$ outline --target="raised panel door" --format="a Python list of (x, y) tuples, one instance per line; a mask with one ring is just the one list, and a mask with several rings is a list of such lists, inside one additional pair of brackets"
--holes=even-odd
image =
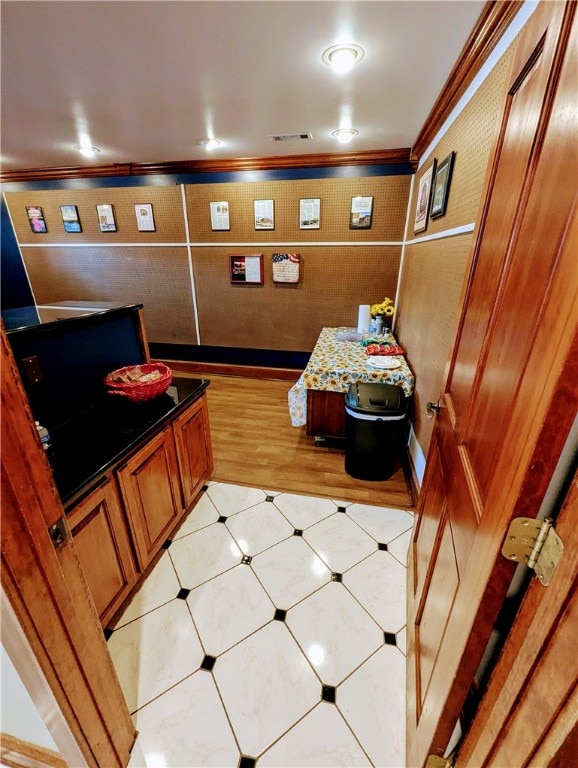
[(68, 521), (91, 595), (103, 627), (135, 583), (137, 576), (128, 530), (121, 501), (112, 481), (107, 480), (105, 484), (99, 487), (75, 507), (67, 516)]
[(213, 467), (212, 450), (206, 398), (204, 395), (194, 403), (192, 407), (178, 417), (173, 424), (182, 488), (184, 505), (185, 509), (191, 504), (206, 478), (211, 474)]

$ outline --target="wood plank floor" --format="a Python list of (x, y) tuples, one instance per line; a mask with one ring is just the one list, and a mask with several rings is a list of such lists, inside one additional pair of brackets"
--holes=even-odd
[(400, 465), (390, 479), (378, 482), (357, 480), (346, 474), (344, 467), (344, 451), (342, 447), (315, 444), (314, 438), (306, 436), (305, 427), (296, 428), (291, 425), (286, 396), (293, 383), (284, 381), (206, 374), (194, 374), (211, 380), (207, 392), (214, 459), (214, 471), (212, 479), (223, 482), (331, 498), (338, 500), (407, 509), (414, 509), (409, 471), (406, 460)]

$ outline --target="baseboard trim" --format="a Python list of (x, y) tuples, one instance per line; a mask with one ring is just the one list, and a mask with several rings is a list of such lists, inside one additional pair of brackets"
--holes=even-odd
[(296, 382), (302, 372), (293, 369), (252, 366), (231, 365), (227, 364), (160, 359), (155, 359), (154, 362), (162, 362), (169, 366), (173, 371), (190, 374), (198, 374), (232, 376), (251, 378), (279, 380)]

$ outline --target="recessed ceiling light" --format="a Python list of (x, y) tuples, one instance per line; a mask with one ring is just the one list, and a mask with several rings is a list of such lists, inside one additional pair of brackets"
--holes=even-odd
[(73, 148), (78, 151), (83, 155), (87, 157), (91, 157), (100, 152), (100, 149), (90, 146), (85, 146), (77, 145)]
[(221, 142), (213, 138), (203, 138), (205, 139), (200, 139), (196, 142), (198, 146), (203, 147), (206, 151), (210, 151), (220, 146)]
[(332, 132), (332, 136), (334, 136), (340, 143), (345, 144), (349, 143), (359, 132), (355, 129), (339, 129)]
[(323, 52), (322, 56), (322, 60), (332, 68), (336, 72), (340, 74), (347, 72), (364, 57), (364, 51), (360, 46), (353, 44), (341, 44), (332, 46)]

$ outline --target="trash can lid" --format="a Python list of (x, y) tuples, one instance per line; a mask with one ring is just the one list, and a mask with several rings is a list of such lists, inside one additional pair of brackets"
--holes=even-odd
[(396, 385), (378, 382), (355, 382), (350, 384), (345, 397), (346, 406), (355, 412), (379, 414), (384, 413), (391, 415), (406, 414), (406, 401), (405, 394), (402, 388)]

